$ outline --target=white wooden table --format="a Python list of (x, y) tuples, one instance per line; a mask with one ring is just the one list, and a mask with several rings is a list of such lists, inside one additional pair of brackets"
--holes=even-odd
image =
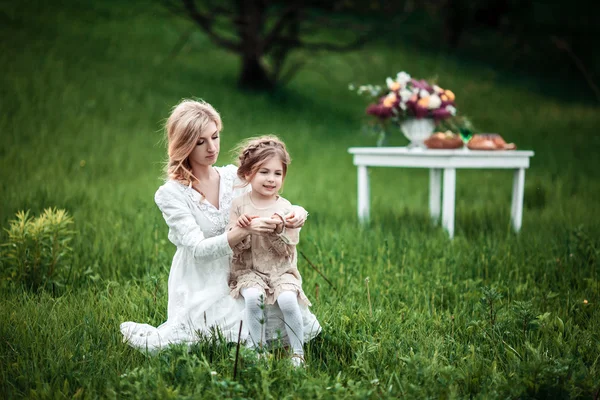
[[(353, 162), (358, 168), (358, 217), (361, 222), (368, 222), (370, 214), (370, 196), (368, 167), (393, 167), (426, 168), (430, 169), (429, 196), (429, 207), (431, 216), (436, 222), (439, 218), (441, 212), (442, 216), (442, 225), (447, 231), (451, 239), (454, 235), (456, 170), (461, 168), (476, 169), (513, 169), (514, 173), (512, 194), (511, 217), (512, 226), (516, 232), (520, 230), (522, 223), (525, 171), (534, 152), (517, 150), (507, 151), (482, 151), (459, 149), (454, 150), (412, 149), (404, 147), (360, 147), (348, 149), (349, 153), (353, 154)], [(443, 195), (442, 192), (442, 174), (443, 176)]]

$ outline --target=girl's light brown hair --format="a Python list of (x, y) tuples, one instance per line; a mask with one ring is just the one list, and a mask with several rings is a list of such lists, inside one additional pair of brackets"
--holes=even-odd
[(204, 133), (210, 123), (213, 122), (216, 126), (219, 133), (222, 129), (222, 123), (220, 115), (210, 104), (200, 100), (194, 100), (184, 99), (174, 107), (166, 123), (165, 128), (168, 147), (168, 161), (166, 167), (166, 174), (168, 179), (173, 179), (188, 184), (198, 179), (193, 175), (188, 158), (196, 145), (202, 133)]
[(238, 156), (238, 169), (237, 174), (241, 181), (247, 184), (254, 177), (261, 166), (269, 159), (273, 157), (277, 157), (281, 160), (283, 167), (283, 178), (285, 178), (287, 171), (287, 166), (291, 163), (291, 159), (284, 143), (276, 136), (270, 135), (247, 139), (239, 144), (234, 150)]

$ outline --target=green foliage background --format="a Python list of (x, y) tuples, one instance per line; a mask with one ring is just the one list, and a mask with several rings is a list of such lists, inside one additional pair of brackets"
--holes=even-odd
[[(598, 106), (573, 97), (566, 81), (564, 97), (555, 81), (546, 82), (476, 64), (443, 52), (421, 51), (399, 41), (393, 46), (382, 42), (354, 54), (317, 54), (289, 86), (271, 95), (236, 91), (237, 60), (194, 32), (180, 53), (171, 52), (181, 35), (195, 27), (146, 2), (99, 2), (92, 5), (65, 0), (51, 5), (41, 2), (0, 4), (0, 89), (0, 222), (5, 228), (20, 209), (37, 216), (47, 207), (65, 208), (74, 219), (72, 266), (83, 277), (59, 293), (35, 292), (3, 283), (0, 304), (0, 391), (10, 398), (108, 397), (113, 398), (280, 398), (473, 397), (482, 398), (593, 397), (599, 389), (600, 218), (597, 207), (600, 191), (598, 162), (600, 113)], [(269, 133), (281, 135), (294, 157), (283, 194), (312, 213), (299, 248), (333, 283), (332, 288), (302, 259), (299, 266), (325, 332), (307, 346), (309, 369), (295, 371), (278, 356), (263, 365), (246, 355), (237, 381), (233, 381), (232, 349), (227, 345), (202, 343), (189, 352), (176, 348), (150, 359), (122, 344), (117, 325), (128, 319), (158, 325), (166, 319), (166, 283), (174, 247), (166, 240), (167, 228), (152, 199), (161, 182), (165, 153), (160, 126), (172, 106), (183, 97), (202, 97), (217, 107), (224, 117), (222, 164), (233, 160), (226, 152), (244, 137)], [(509, 230), (511, 171), (458, 171), (456, 237), (451, 241), (427, 216), (427, 170), (372, 169), (372, 222), (365, 229), (356, 224), (355, 171), (347, 147), (372, 145), (376, 139), (361, 132), (364, 102), (347, 90), (347, 83), (378, 83), (403, 69), (418, 77), (438, 76), (440, 84), (456, 92), (458, 105), (481, 127), (536, 153), (527, 175), (523, 229), (518, 237)], [(397, 134), (390, 144), (403, 146), (407, 141)], [(367, 299), (365, 278), (369, 278), (372, 312)]]

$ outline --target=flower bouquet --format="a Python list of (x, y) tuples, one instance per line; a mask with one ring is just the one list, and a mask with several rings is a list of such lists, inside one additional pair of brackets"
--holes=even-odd
[[(457, 111), (454, 104), (455, 97), (454, 93), (428, 81), (415, 79), (405, 72), (399, 72), (395, 79), (387, 78), (385, 87), (370, 85), (364, 85), (357, 88), (358, 95), (366, 95), (377, 100), (376, 102), (368, 105), (366, 109), (367, 114), (376, 117), (380, 130), (380, 136), (378, 142), (378, 146), (382, 145), (386, 140), (387, 127), (390, 123), (398, 125), (404, 134), (411, 141), (411, 147), (423, 148), (423, 141), (431, 135), (436, 125), (441, 121), (455, 116)], [(350, 90), (355, 89), (351, 85)]]

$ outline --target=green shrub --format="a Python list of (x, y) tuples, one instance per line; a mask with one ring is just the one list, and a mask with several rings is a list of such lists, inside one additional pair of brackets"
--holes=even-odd
[(61, 209), (46, 208), (42, 214), (37, 217), (30, 216), (29, 211), (19, 211), (14, 219), (9, 222), (9, 228), (5, 229), (8, 234), (7, 242), (3, 244), (0, 261), (3, 281), (15, 284), (21, 284), (33, 290), (61, 287), (66, 285), (70, 275), (71, 264), (69, 263), (72, 251), (68, 244), (72, 239), (75, 232), (71, 228), (74, 219), (66, 211)]

